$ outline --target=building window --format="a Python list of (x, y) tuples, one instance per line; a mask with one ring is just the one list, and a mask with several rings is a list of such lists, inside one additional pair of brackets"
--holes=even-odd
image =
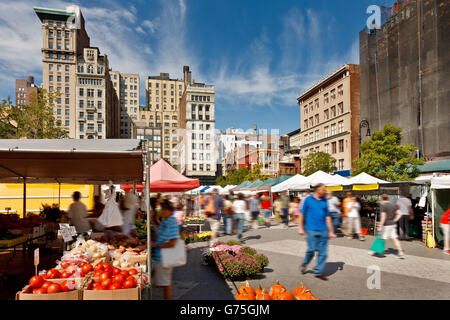
[(338, 95), (339, 97), (343, 96), (343, 85), (339, 85), (341, 86), (338, 86)]
[(57, 109), (57, 115), (61, 115), (61, 109)]
[(339, 165), (338, 169), (340, 170), (344, 170), (344, 159), (340, 159), (339, 161)]
[(309, 127), (313, 127), (314, 123), (313, 121), (313, 117), (310, 117), (309, 120)]
[(307, 129), (308, 127), (308, 120), (304, 120), (304, 129)]
[(84, 118), (84, 112), (79, 112), (79, 116), (80, 118)]
[(310, 143), (314, 142), (314, 134), (312, 133), (310, 133), (309, 136)]
[(102, 96), (102, 90), (98, 90), (98, 98), (101, 98)]
[(330, 153), (330, 151), (329, 144), (325, 144), (325, 153)]
[(336, 142), (332, 142), (331, 146), (332, 144), (332, 154), (336, 154), (337, 152), (337, 144)]
[(340, 153), (344, 152), (344, 140), (339, 140), (339, 152), (342, 152)]
[(193, 171), (197, 171), (197, 168), (196, 164), (192, 164), (192, 169)]
[(329, 137), (329, 127), (327, 126), (325, 127), (324, 128), (324, 136), (325, 138)]
[(338, 133), (343, 133), (344, 131), (344, 121), (340, 121), (339, 123), (338, 121)]
[(84, 130), (84, 124), (80, 124), (79, 127), (79, 131), (83, 132)]
[(94, 113), (88, 113), (87, 118), (89, 120), (94, 120)]
[(319, 114), (316, 114), (315, 117), (315, 125), (318, 125), (319, 123)]
[(313, 102), (310, 102), (309, 107), (309, 111), (312, 112), (314, 111), (314, 107)]
[(329, 120), (329, 111), (327, 108), (324, 112), (324, 119), (325, 121)]
[(320, 138), (320, 132), (321, 131), (317, 130), (315, 132), (315, 138), (317, 142)]
[(324, 104), (327, 104), (329, 101), (329, 97), (328, 93), (324, 95)]
[(70, 121), (69, 120), (65, 120), (65, 126), (69, 126), (70, 125)]
[(336, 90), (334, 89), (332, 90), (331, 91), (331, 101), (334, 101), (336, 98)]
[(79, 107), (82, 108), (84, 107), (84, 100), (80, 100)]
[(338, 114), (340, 115), (344, 113), (344, 110), (343, 103), (339, 103), (338, 106)]
[(331, 127), (331, 134), (332, 136), (336, 134), (336, 124), (332, 124)]
[(196, 160), (197, 159), (196, 154), (197, 153), (192, 153), (192, 160)]
[(305, 135), (304, 138), (304, 143), (305, 145), (309, 143), (309, 135)]
[(199, 170), (202, 171), (204, 170), (204, 165), (203, 164), (199, 164)]
[(98, 124), (98, 132), (102, 132), (102, 124)]
[(336, 106), (332, 106), (334, 107), (331, 107), (331, 117), (334, 117), (332, 118), (336, 117)]
[(316, 98), (315, 103), (316, 110), (319, 109), (319, 99), (317, 99)]
[(196, 138), (196, 134), (194, 133), (192, 133), (192, 140), (195, 140)]
[(70, 104), (70, 99), (69, 98), (65, 98), (65, 104), (68, 105)]
[(98, 109), (102, 109), (102, 101), (98, 101), (98, 107), (97, 105)]
[(305, 106), (304, 109), (304, 114), (307, 115), (308, 113), (308, 106)]

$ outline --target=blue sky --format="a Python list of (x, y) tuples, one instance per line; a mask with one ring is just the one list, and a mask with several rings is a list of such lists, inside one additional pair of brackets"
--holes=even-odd
[(108, 55), (111, 68), (126, 73), (139, 73), (141, 77), (141, 105), (145, 104), (144, 79), (150, 75), (157, 75), (161, 72), (169, 72), (172, 78), (182, 78), (182, 65), (191, 65), (194, 80), (216, 85), (216, 127), (223, 130), (229, 127), (248, 129), (257, 124), (259, 128), (278, 129), (282, 135), (300, 127), (300, 113), (295, 98), (304, 90), (345, 63), (359, 63), (359, 45), (358, 34), (365, 26), (367, 17), (366, 8), (371, 4), (391, 6), (394, 1), (366, 0), (138, 0), (127, 1), (107, 0), (69, 2), (57, 0), (36, 1), (28, 0), (17, 0), (12, 3), (6, 0), (0, 3), (0, 99), (14, 96), (14, 79), (34, 75), (38, 84), (42, 81), (40, 22), (31, 7), (36, 6), (64, 9), (67, 4), (79, 4), (86, 20), (86, 27), (91, 39), (91, 45), (100, 47), (101, 52)]

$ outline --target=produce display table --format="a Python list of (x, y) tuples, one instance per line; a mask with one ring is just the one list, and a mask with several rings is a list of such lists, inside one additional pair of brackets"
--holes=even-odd
[(202, 226), (204, 226), (204, 223), (200, 224), (196, 223), (198, 224), (184, 224), (185, 227), (197, 227), (197, 232), (201, 233), (202, 231)]
[(28, 240), (28, 238), (25, 234), (25, 236), (20, 237), (10, 240), (8, 240), (0, 241), (0, 250), (6, 250), (13, 249), (13, 254), (11, 258), (9, 258), (6, 264), (6, 267), (8, 267), (10, 262), (15, 258), (17, 250), (15, 249), (19, 246), (22, 245), (23, 249), (23, 258), (25, 258), (26, 244)]

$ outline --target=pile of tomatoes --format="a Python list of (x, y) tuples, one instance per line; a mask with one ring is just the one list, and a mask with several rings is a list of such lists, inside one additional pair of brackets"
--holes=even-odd
[(34, 276), (29, 280), (29, 284), (32, 291), (29, 293), (36, 294), (53, 294), (57, 293), (73, 291), (77, 289), (77, 286), (74, 280), (64, 280), (61, 284), (49, 281), (47, 281), (43, 276)]
[(109, 290), (126, 289), (135, 288), (137, 285), (137, 281), (134, 276), (138, 274), (138, 272), (136, 269), (124, 270), (114, 267), (109, 264), (107, 262), (95, 265), (94, 270), (94, 277), (98, 277), (98, 281), (91, 283), (90, 290)]
[(86, 276), (89, 272), (93, 271), (93, 266), (90, 264), (84, 263), (82, 263), (78, 266), (70, 265), (66, 267), (61, 272), (57, 269), (51, 269), (46, 272), (43, 276), (44, 280), (51, 279), (58, 279), (77, 278)]

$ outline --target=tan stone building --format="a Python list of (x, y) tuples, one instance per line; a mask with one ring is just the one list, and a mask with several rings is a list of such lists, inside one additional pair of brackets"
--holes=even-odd
[(300, 107), (302, 128), (301, 129), (301, 142), (300, 147), (301, 153), (301, 157), (304, 158), (312, 152), (325, 152), (330, 154), (337, 160), (336, 165), (339, 171), (346, 170), (351, 170), (353, 166), (352, 160), (358, 156), (359, 152), (360, 97), (359, 65), (346, 64), (323, 79), (301, 94), (298, 98), (298, 103)]
[(140, 78), (138, 74), (131, 74), (121, 73), (117, 71), (111, 71), (111, 77), (120, 105), (120, 138), (128, 139), (132, 137), (133, 133), (132, 124), (133, 121), (139, 121), (140, 93)]
[(140, 108), (138, 118), (140, 122), (145, 122), (149, 128), (159, 128), (162, 132), (161, 151), (161, 155), (169, 164), (176, 164), (178, 155), (177, 146), (177, 132), (180, 113), (180, 99), (184, 91), (184, 80), (170, 79), (169, 73), (160, 73), (160, 76), (149, 76), (146, 82), (146, 107)]
[(34, 7), (35, 11), (42, 23), (43, 44), (42, 48), (43, 60), (43, 89), (52, 92), (57, 92), (61, 94), (56, 101), (51, 101), (54, 106), (56, 121), (66, 130), (68, 137), (78, 139), (95, 139), (118, 138), (118, 105), (115, 92), (110, 79), (108, 59), (106, 55), (100, 55), (100, 49), (90, 46), (90, 39), (85, 29), (85, 23), (82, 13), (79, 14), (79, 28), (72, 27), (68, 19), (75, 16), (76, 8), (70, 6), (63, 10)]
[(132, 138), (135, 139), (147, 140), (147, 142), (144, 146), (144, 151), (150, 151), (150, 160), (151, 164), (157, 162), (161, 157), (161, 142), (162, 132), (161, 128), (149, 127), (146, 122), (132, 121)]
[(15, 95), (16, 101), (16, 106), (21, 105), (27, 105), (30, 103), (31, 99), (33, 96), (37, 96), (39, 88), (35, 85), (34, 81), (34, 77), (30, 76), (26, 76), (28, 77), (25, 80), (21, 79), (16, 79), (16, 91)]

